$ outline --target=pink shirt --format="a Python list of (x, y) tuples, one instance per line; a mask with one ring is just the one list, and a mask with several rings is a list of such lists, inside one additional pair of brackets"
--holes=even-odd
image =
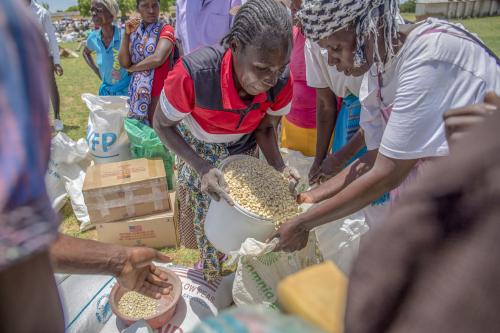
[(287, 120), (302, 128), (316, 128), (316, 90), (307, 86), (306, 73), (306, 68), (304, 52), (304, 48), (306, 39), (298, 27), (294, 27), (293, 33), (294, 45), (292, 51), (290, 67), (291, 72), (294, 79), (292, 104), (290, 113), (286, 116)]

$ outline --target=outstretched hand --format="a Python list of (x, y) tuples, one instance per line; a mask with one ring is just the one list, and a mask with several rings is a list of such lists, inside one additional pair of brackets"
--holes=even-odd
[(274, 251), (276, 252), (280, 251), (291, 252), (297, 251), (303, 249), (307, 244), (309, 236), (309, 232), (298, 223), (293, 220), (290, 220), (281, 225), (277, 231), (267, 240), (269, 242), (275, 238), (279, 239), (279, 242)]
[(162, 295), (166, 295), (171, 292), (172, 286), (168, 281), (168, 275), (153, 264), (153, 260), (164, 263), (167, 263), (171, 261), (169, 257), (151, 248), (135, 247), (125, 249), (126, 260), (123, 268), (117, 278), (118, 283), (123, 287), (130, 290), (136, 291), (150, 297), (159, 299)]
[(484, 122), (487, 118), (500, 109), (500, 97), (490, 91), (485, 98), (484, 103), (453, 109), (444, 114), (444, 119), (448, 143), (452, 146), (463, 137), (475, 126)]

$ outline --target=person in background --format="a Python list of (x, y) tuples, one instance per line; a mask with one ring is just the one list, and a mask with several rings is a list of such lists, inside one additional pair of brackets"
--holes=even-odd
[(48, 71), (51, 85), (50, 95), (55, 118), (53, 124), (55, 131), (61, 131), (65, 128), (60, 116), (60, 97), (56, 80), (55, 75), (62, 76), (64, 72), (60, 62), (59, 46), (58, 45), (54, 27), (51, 18), (50, 12), (35, 1), (33, 0), (26, 0), (30, 6), (31, 10), (42, 26), (44, 34), (49, 46), (50, 57), (53, 67)]
[(51, 66), (45, 41), (34, 19), (18, 0), (2, 0), (0, 4), (0, 73), (0, 116), (6, 126), (0, 133), (0, 332), (14, 332), (18, 333), (47, 332), (55, 333), (64, 332), (64, 320), (53, 272), (57, 272), (113, 275), (127, 288), (155, 297), (168, 292), (168, 278), (152, 264), (152, 260), (167, 262), (169, 258), (152, 249), (140, 248), (129, 248), (73, 238), (58, 234), (59, 221), (48, 197), (44, 180), (49, 159), (51, 134), (49, 127), (49, 96), (50, 82), (45, 74)]
[[(308, 87), (306, 80), (306, 66), (304, 54), (305, 38), (302, 33), (300, 26), (295, 25), (293, 29), (293, 46), (290, 64), (290, 71), (293, 77), (293, 96), (290, 113), (283, 117), (281, 125), (281, 147), (301, 152), (305, 156), (311, 157), (316, 155), (316, 142), (317, 138), (316, 123), (316, 93), (315, 89)], [(300, 7), (301, 0), (294, 0), (291, 5), (292, 16), (293, 18)]]
[(18, 0), (5, 0), (0, 2), (0, 68), (0, 115), (5, 126), (0, 134), (0, 332), (37, 332), (42, 326), (46, 331), (63, 333), (64, 329), (64, 321), (48, 253), (48, 247), (57, 235), (58, 221), (47, 195), (44, 181), (49, 155), (51, 132), (49, 126), (49, 90), (51, 85), (47, 74), (52, 65), (49, 61), (46, 43), (34, 18)]
[(445, 124), (452, 154), (437, 164), (401, 196), (400, 204), (392, 211), (386, 223), (370, 235), (362, 247), (350, 278), (345, 323), (345, 333), (368, 333), (397, 332), (456, 333), (477, 332), (492, 333), (500, 331), (500, 318), (497, 311), (500, 306), (500, 268), (496, 254), (500, 252), (499, 236), (500, 196), (499, 176), (500, 170), (500, 98), (494, 94), (488, 94), (484, 103), (460, 108), (446, 113)]
[(309, 230), (330, 221), (342, 218), (359, 210), (390, 190), (391, 207), (397, 206), (399, 194), (427, 168), (431, 166), (440, 158), (449, 154), (449, 148), (446, 139), (443, 114), (450, 109), (474, 103), (483, 99), (487, 91), (500, 92), (500, 59), (477, 38), (459, 25), (431, 18), (415, 24), (399, 25), (399, 1), (393, 0), (362, 1), (338, 0), (305, 0), (299, 14), (306, 36), (328, 50), (329, 63), (347, 75), (360, 76), (365, 75), (359, 97), (363, 106), (361, 121), (368, 152), (334, 177), (310, 191), (300, 194), (299, 202), (319, 203), (306, 212), (282, 225), (276, 235), (280, 240), (277, 250), (284, 249), (290, 251), (305, 247)]
[(141, 18), (129, 20), (126, 24), (126, 30), (122, 40), (119, 55), (119, 64), (132, 73), (132, 79), (129, 87), (130, 107), (128, 117), (136, 119), (147, 124), (152, 124), (153, 117), (165, 80), (174, 61), (173, 57), (176, 43), (173, 26), (163, 24), (159, 20), (160, 0), (137, 0), (137, 9)]
[(280, 2), (273, 0), (250, 0), (241, 7), (235, 18), (233, 27), (220, 45), (202, 48), (182, 58), (168, 76), (155, 117), (154, 128), (164, 144), (179, 157), (177, 191), (187, 193), (187, 200), (181, 200), (180, 215), (194, 210), (194, 229), (202, 259), (201, 263), (205, 278), (210, 281), (221, 275), (220, 255), (205, 236), (204, 224), (211, 198), (215, 200), (223, 199), (233, 204), (227, 192), (223, 174), (217, 167), (227, 156), (239, 154), (255, 155), (258, 145), (269, 164), (289, 178), (298, 178), (296, 170), (286, 167), (280, 154), (276, 134), (276, 127), (282, 116), (289, 113), (293, 81), (289, 75), (288, 65), (292, 48), (292, 21), (286, 7)]
[[(364, 139), (364, 133), (360, 125), (361, 105), (358, 97), (363, 77), (347, 76), (328, 64), (328, 52), (313, 41), (307, 40), (305, 48), (306, 70), (307, 83), (309, 87), (315, 87), (317, 96), (317, 128), (316, 155), (309, 174), (310, 185), (320, 184), (335, 176), (357, 158), (366, 153), (366, 147)], [(389, 208), (388, 202), (389, 196), (384, 195), (361, 210), (369, 227), (376, 227), (383, 222)], [(342, 100), (338, 106), (338, 98)], [(331, 147), (331, 153), (327, 153)]]
[(176, 0), (176, 15), (175, 36), (178, 41), (180, 50), (182, 55), (186, 55), (201, 47), (213, 45), (219, 43), (224, 36), (228, 33), (231, 27), (233, 19), (230, 13), (231, 8), (242, 4), (242, 0)]
[[(92, 32), (88, 37), (86, 46), (83, 51), (83, 56), (88, 65), (99, 78), (102, 82), (99, 91), (99, 96), (127, 96), (130, 80), (130, 76), (127, 70), (121, 66), (118, 60), (118, 55), (122, 38), (122, 34), (119, 28), (113, 24), (114, 19), (118, 17), (119, 11), (118, 3), (114, 0), (91, 0), (91, 11), (93, 23), (100, 28)], [(92, 55), (94, 52), (96, 55), (96, 63)]]

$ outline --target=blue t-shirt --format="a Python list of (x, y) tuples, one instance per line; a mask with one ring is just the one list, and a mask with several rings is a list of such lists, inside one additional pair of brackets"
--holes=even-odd
[(128, 96), (128, 88), (130, 81), (130, 76), (127, 70), (119, 65), (118, 56), (121, 43), (121, 30), (114, 26), (114, 36), (108, 48), (106, 48), (102, 40), (102, 36), (101, 29), (95, 31), (90, 34), (87, 40), (87, 47), (96, 53), (96, 60), (103, 82), (100, 88), (99, 95)]

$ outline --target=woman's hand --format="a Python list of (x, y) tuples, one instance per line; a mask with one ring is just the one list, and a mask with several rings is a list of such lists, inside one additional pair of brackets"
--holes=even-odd
[(346, 163), (343, 158), (336, 154), (330, 154), (322, 163), (319, 172), (318, 179), (320, 183), (322, 183), (335, 176), (339, 173), (344, 169)]
[(158, 299), (163, 295), (169, 294), (172, 287), (168, 280), (168, 275), (153, 264), (153, 260), (164, 263), (172, 261), (169, 257), (153, 249), (142, 247), (128, 247), (123, 249), (124, 255), (126, 259), (120, 272), (116, 277), (121, 286), (127, 289), (136, 291), (150, 297)]
[(136, 31), (138, 27), (141, 22), (141, 19), (139, 18), (132, 18), (125, 23), (125, 31), (127, 35), (129, 35)]
[(229, 205), (234, 206), (234, 202), (228, 194), (229, 190), (223, 174), (218, 168), (212, 168), (208, 171), (201, 175), (201, 191), (206, 194), (207, 194), (213, 199), (219, 202), (221, 198), (225, 200)]
[(296, 188), (299, 183), (301, 178), (299, 173), (298, 170), (292, 167), (288, 166), (287, 166), (283, 169), (282, 173), (287, 180), (288, 178), (289, 184), (289, 189), (291, 193), (295, 193)]
[(319, 183), (319, 178), (321, 171), (321, 167), (322, 161), (315, 159), (313, 164), (309, 172), (308, 179), (309, 177), (309, 183), (311, 186)]
[(275, 238), (279, 238), (279, 242), (274, 251), (279, 251), (292, 252), (300, 250), (304, 248), (307, 244), (309, 236), (309, 231), (302, 227), (298, 221), (295, 219), (284, 223), (279, 228), (268, 240), (269, 241)]
[(302, 204), (306, 203), (307, 204), (311, 204), (316, 203), (316, 202), (313, 196), (312, 196), (310, 192), (302, 192), (304, 193), (300, 193), (297, 197), (297, 202), (299, 205)]
[(444, 117), (447, 139), (450, 145), (453, 145), (469, 132), (473, 127), (484, 122), (490, 116), (500, 108), (500, 97), (491, 92), (486, 95), (484, 103), (466, 106), (461, 108), (453, 109), (445, 113)]

